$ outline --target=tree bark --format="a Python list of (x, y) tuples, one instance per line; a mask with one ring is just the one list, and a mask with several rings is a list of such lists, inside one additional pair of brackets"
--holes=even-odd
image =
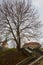
[(21, 41), (20, 36), (19, 27), (19, 23), (18, 21), (17, 32), (17, 39), (18, 43), (17, 48), (19, 51), (21, 48)]

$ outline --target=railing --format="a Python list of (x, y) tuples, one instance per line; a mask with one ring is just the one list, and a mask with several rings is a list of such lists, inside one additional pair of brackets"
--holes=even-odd
[(31, 50), (27, 48), (23, 48), (23, 53), (28, 56), (32, 54), (32, 51)]
[[(21, 62), (17, 63), (16, 65), (32, 65), (42, 58), (43, 56), (40, 56), (38, 59), (36, 57), (28, 57), (21, 61)], [(23, 49), (24, 52), (25, 52), (26, 55), (29, 56), (29, 54), (31, 54), (32, 52), (31, 50), (27, 49), (27, 48)], [(30, 55), (31, 56), (31, 55)]]
[(24, 49), (29, 53), (32, 53), (32, 51), (27, 48)]
[(33, 65), (39, 61), (39, 60), (43, 58), (43, 55), (41, 56), (37, 59), (31, 63), (27, 65)]
[(34, 59), (35, 61), (36, 58), (35, 57), (29, 58), (29, 57), (16, 64), (17, 65), (27, 65), (27, 63), (29, 63)]

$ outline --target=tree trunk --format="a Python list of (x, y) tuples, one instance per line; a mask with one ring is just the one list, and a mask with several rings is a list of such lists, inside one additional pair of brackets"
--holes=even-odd
[(19, 43), (17, 46), (17, 50), (20, 51), (21, 50), (20, 45)]
[(17, 48), (20, 52), (21, 46), (21, 42), (20, 35), (19, 28), (19, 24), (18, 22), (17, 31), (17, 39), (18, 43)]
[(21, 49), (21, 45), (20, 34), (18, 34), (17, 37), (18, 42), (17, 49), (20, 50)]

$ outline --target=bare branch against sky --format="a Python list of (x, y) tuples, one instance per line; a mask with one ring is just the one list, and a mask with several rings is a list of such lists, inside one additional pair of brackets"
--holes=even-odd
[[(21, 40), (25, 37), (29, 40), (32, 38), (37, 38), (39, 35), (39, 29), (41, 25), (41, 23), (40, 25), (41, 21), (39, 19), (38, 13), (36, 9), (32, 7), (32, 5), (30, 1), (31, 0), (24, 1), (26, 0), (17, 0), (19, 1), (16, 0), (11, 2), (10, 0), (8, 1), (9, 0), (5, 1), (7, 0), (3, 0), (3, 2), (0, 6), (0, 26), (1, 24), (0, 30), (4, 31), (2, 32), (9, 31), (11, 33), (12, 33), (14, 39), (17, 45), (17, 48), (20, 49), (21, 44)], [(27, 34), (28, 34), (28, 35), (27, 36)]]

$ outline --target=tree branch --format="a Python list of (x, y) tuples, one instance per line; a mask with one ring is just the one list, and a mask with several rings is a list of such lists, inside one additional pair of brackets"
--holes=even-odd
[(11, 31), (15, 41), (16, 41), (16, 44), (18, 44), (17, 40), (13, 32), (13, 30), (10, 24), (8, 19), (6, 18), (9, 24)]

